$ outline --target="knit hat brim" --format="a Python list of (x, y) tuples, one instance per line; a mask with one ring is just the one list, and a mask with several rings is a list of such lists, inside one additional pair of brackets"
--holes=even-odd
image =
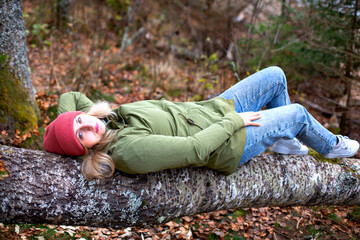
[(86, 151), (84, 147), (80, 143), (76, 137), (73, 126), (75, 117), (84, 112), (78, 111), (71, 111), (60, 114), (52, 123), (50, 123), (45, 132), (44, 136), (44, 140), (43, 144), (46, 151), (63, 155), (78, 156), (84, 155)]

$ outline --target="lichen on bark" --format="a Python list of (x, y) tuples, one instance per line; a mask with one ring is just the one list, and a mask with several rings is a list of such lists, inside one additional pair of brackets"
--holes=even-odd
[[(0, 223), (44, 223), (62, 225), (84, 225), (98, 227), (127, 227), (163, 223), (184, 216), (195, 215), (199, 213), (227, 209), (272, 206), (309, 206), (320, 205), (335, 206), (342, 205), (352, 206), (360, 204), (360, 180), (355, 176), (360, 174), (360, 161), (356, 159), (341, 159), (342, 164), (334, 164), (319, 161), (308, 155), (299, 156), (295, 155), (264, 154), (255, 157), (245, 164), (239, 167), (235, 173), (227, 176), (206, 168), (187, 168), (167, 170), (154, 173), (135, 175), (127, 174), (116, 171), (113, 177), (101, 181), (97, 180), (88, 181), (81, 175), (80, 162), (76, 159), (45, 152), (5, 146), (0, 146), (0, 155), (9, 172), (9, 177), (0, 181)], [(351, 167), (352, 172), (345, 168)]]
[(0, 55), (7, 55), (12, 57), (8, 60), (11, 67), (11, 71), (22, 81), (24, 87), (27, 88), (31, 98), (34, 99), (35, 97), (35, 90), (32, 84), (30, 77), (30, 72), (28, 63), (27, 52), (26, 40), (25, 33), (25, 24), (23, 18), (22, 0), (0, 0)]
[(23, 130), (29, 129), (34, 127), (37, 123), (37, 115), (31, 102), (29, 94), (27, 90), (24, 86), (20, 80), (14, 73), (9, 63), (9, 57), (6, 55), (0, 55), (0, 130), (7, 130), (10, 134), (14, 133), (16, 129)]

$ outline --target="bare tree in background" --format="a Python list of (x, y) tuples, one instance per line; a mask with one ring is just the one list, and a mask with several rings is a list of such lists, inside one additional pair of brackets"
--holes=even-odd
[[(359, 0), (355, 0), (353, 3), (353, 10), (351, 19), (350, 36), (346, 51), (346, 55), (347, 59), (345, 69), (345, 87), (344, 94), (346, 97), (345, 107), (351, 107), (351, 92), (354, 78), (353, 74), (354, 68), (354, 54), (356, 50), (355, 46), (356, 36), (358, 29), (358, 18), (359, 4)], [(341, 117), (340, 128), (343, 134), (348, 135), (351, 130), (348, 126), (349, 124), (348, 117), (349, 119), (349, 112), (348, 110), (343, 113)]]
[[(173, 46), (172, 48), (182, 52), (186, 51), (188, 46), (192, 46), (190, 51), (194, 54), (193, 59), (204, 54), (210, 55), (217, 52), (224, 56), (230, 44), (234, 20), (241, 10), (245, 8), (251, 0), (242, 1), (238, 0), (206, 0), (192, 1), (188, 0), (176, 1), (170, 1), (163, 0), (158, 1), (165, 10), (165, 14), (166, 18), (164, 22), (173, 24), (166, 36)], [(182, 39), (186, 39), (190, 42), (185, 43), (180, 41), (178, 41)]]
[(68, 28), (68, 23), (71, 21), (71, 17), (70, 13), (71, 7), (73, 0), (57, 0), (56, 3), (56, 28), (62, 31)]

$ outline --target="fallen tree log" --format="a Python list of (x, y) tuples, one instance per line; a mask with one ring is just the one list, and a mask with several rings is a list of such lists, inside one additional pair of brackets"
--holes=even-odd
[(4, 162), (10, 176), (0, 180), (0, 223), (43, 223), (63, 225), (83, 225), (101, 227), (121, 227), (162, 223), (178, 217), (225, 209), (272, 206), (349, 205), (360, 205), (359, 160), (353, 159), (344, 159), (335, 164), (327, 162), (322, 162), (309, 155), (305, 156), (264, 154), (254, 158), (246, 164), (238, 168), (237, 172), (229, 176), (204, 168), (189, 168), (170, 170), (143, 175), (129, 175), (117, 171), (113, 177), (102, 181), (98, 180), (86, 181), (80, 173), (80, 162), (75, 159), (39, 151), (0, 146), (0, 159)]

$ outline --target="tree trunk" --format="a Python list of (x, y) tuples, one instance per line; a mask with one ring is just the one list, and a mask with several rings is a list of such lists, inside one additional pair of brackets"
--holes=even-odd
[(60, 31), (64, 31), (68, 29), (68, 24), (71, 20), (70, 9), (71, 11), (72, 0), (57, 0), (56, 3), (56, 28), (60, 30)]
[[(347, 96), (346, 107), (351, 107), (352, 96), (351, 95), (354, 78), (352, 75), (354, 64), (353, 55), (355, 52), (355, 48), (356, 34), (358, 30), (357, 23), (358, 22), (357, 18), (359, 6), (359, 0), (355, 1), (354, 11), (352, 17), (352, 22), (350, 32), (350, 37), (349, 42), (347, 46), (347, 60), (345, 70), (345, 81), (344, 79), (345, 86), (344, 95)], [(348, 111), (346, 111), (342, 114), (340, 123), (341, 123), (340, 127), (342, 135), (347, 135), (351, 132), (351, 128), (349, 126), (349, 115), (350, 115)]]
[(37, 124), (37, 107), (35, 99), (35, 92), (30, 77), (27, 55), (26, 56), (25, 25), (23, 19), (22, 4), (21, 0), (0, 0), (0, 130), (5, 130), (12, 134), (18, 129), (30, 128)]
[(9, 172), (9, 176), (0, 181), (0, 223), (40, 223), (122, 228), (128, 226), (158, 224), (183, 216), (225, 209), (272, 206), (327, 205), (360, 205), (359, 161), (355, 159), (345, 159), (335, 164), (320, 161), (309, 155), (305, 156), (264, 154), (254, 158), (246, 164), (238, 168), (237, 172), (229, 176), (204, 168), (188, 168), (164, 171), (143, 175), (129, 175), (117, 171), (113, 177), (102, 181), (98, 180), (86, 181), (80, 173), (80, 164), (78, 160), (45, 152), (0, 146), (1, 159)]
[(29, 67), (28, 63), (26, 42), (25, 35), (25, 26), (23, 18), (22, 4), (22, 0), (0, 0), (0, 54), (5, 54), (11, 56), (10, 64), (13, 68), (12, 69), (17, 77), (22, 80), (23, 84), (27, 88), (31, 98), (35, 98), (35, 90), (33, 87), (32, 82), (30, 78)]

